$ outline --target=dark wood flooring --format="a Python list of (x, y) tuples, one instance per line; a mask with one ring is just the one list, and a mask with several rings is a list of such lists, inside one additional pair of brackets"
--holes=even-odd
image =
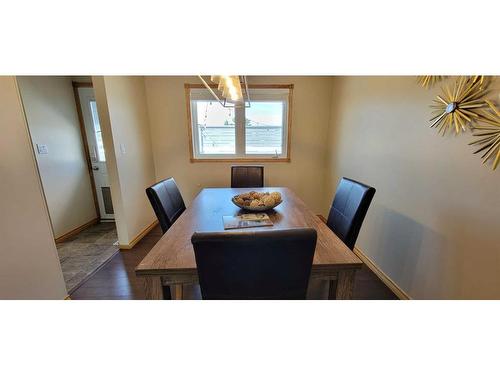
[[(107, 300), (126, 299), (145, 299), (142, 280), (135, 276), (134, 269), (161, 237), (161, 230), (158, 225), (131, 250), (122, 250), (114, 256), (94, 274), (72, 293), (70, 297), (75, 300), (86, 299), (103, 299)], [(365, 266), (357, 272), (355, 284), (354, 299), (397, 299), (393, 292), (384, 285), (371, 270)], [(313, 281), (309, 284), (308, 299), (328, 299), (328, 282)], [(184, 286), (184, 299), (201, 299), (199, 286), (195, 285)]]

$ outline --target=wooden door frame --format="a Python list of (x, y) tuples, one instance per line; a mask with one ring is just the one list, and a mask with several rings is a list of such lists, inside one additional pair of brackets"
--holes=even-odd
[(101, 220), (100, 209), (97, 196), (97, 192), (96, 187), (89, 150), (86, 131), (85, 130), (85, 125), (81, 108), (81, 104), (79, 95), (78, 90), (80, 88), (93, 88), (93, 84), (90, 82), (78, 82), (72, 81), (72, 83), (75, 101), (79, 121), (82, 140), (84, 148), (85, 156), (86, 160), (91, 183), (93, 198), (97, 216), (97, 220), (100, 221)]

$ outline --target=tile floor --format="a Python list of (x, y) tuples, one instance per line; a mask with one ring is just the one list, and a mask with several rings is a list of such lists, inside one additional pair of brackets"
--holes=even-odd
[(66, 285), (69, 294), (73, 292), (78, 286), (114, 255), (118, 252), (117, 239), (116, 227), (114, 222), (103, 222), (92, 226), (81, 232), (73, 238), (62, 243), (57, 244), (57, 248)]

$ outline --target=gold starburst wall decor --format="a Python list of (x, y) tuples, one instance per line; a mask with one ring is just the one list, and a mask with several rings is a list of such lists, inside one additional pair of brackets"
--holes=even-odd
[(441, 81), (447, 77), (448, 76), (436, 76), (428, 75), (426, 76), (418, 76), (417, 78), (417, 82), (423, 87), (427, 89), (431, 88), (432, 87), (437, 83)]
[(488, 92), (487, 87), (489, 82), (482, 76), (460, 76), (452, 86), (446, 86), (442, 88), (443, 94), (436, 97), (433, 101), (435, 104), (430, 106), (434, 109), (432, 114), (433, 116), (430, 120), (431, 123), (430, 128), (436, 127), (439, 133), (445, 134), (449, 128), (450, 131), (455, 130), (456, 135), (472, 126), (472, 122), (478, 119), (480, 109), (486, 107), (485, 97)]
[(488, 160), (493, 159), (493, 170), (496, 169), (500, 161), (500, 111), (493, 103), (488, 100), (486, 100), (489, 109), (481, 111), (478, 121), (482, 125), (474, 125), (473, 130), (473, 136), (480, 138), (473, 142), (469, 143), (469, 145), (480, 146), (474, 153), (475, 154), (484, 151), (483, 155), (481, 157), (484, 165)]

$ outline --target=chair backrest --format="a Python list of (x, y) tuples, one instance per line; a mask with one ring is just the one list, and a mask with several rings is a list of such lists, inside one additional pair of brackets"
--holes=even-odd
[(339, 183), (329, 214), (327, 222), (327, 226), (352, 250), (354, 247), (361, 227), (366, 214), (376, 190), (374, 188), (353, 180), (346, 178), (342, 178)]
[(305, 299), (313, 260), (317, 236), (316, 230), (311, 228), (298, 228), (296, 229), (243, 232), (211, 232), (194, 233), (191, 239), (194, 249), (201, 291), (202, 299)]
[(231, 188), (241, 188), (264, 187), (264, 167), (255, 165), (247, 165), (243, 166), (231, 166)]
[(146, 189), (146, 193), (150, 201), (156, 215), (160, 223), (163, 233), (165, 233), (175, 221), (182, 214), (186, 208), (183, 199), (174, 179), (172, 178), (168, 178), (157, 183)]

